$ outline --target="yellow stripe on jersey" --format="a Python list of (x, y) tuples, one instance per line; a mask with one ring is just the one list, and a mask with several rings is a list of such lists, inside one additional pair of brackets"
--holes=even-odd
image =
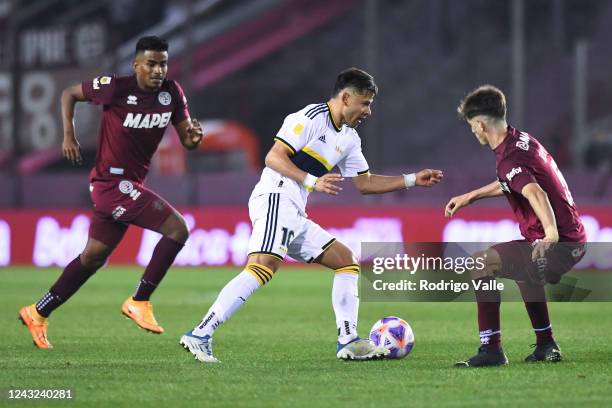
[(322, 164), (328, 171), (332, 170), (333, 166), (321, 155), (319, 153), (308, 147), (305, 147), (301, 150)]
[(289, 149), (292, 154), (295, 154), (296, 152), (295, 150), (290, 144), (279, 137), (278, 136), (274, 138), (274, 140), (279, 142)]
[(367, 175), (370, 173), (369, 169), (362, 171), (358, 171), (357, 174), (358, 176)]
[(271, 280), (274, 274), (272, 270), (265, 266), (260, 264), (255, 263), (251, 263), (246, 266), (245, 270), (246, 270), (254, 276), (261, 285), (263, 285)]

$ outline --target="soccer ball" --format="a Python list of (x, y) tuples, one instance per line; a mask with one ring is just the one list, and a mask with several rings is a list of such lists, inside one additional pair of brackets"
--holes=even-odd
[(389, 316), (381, 319), (376, 322), (371, 329), (369, 339), (377, 346), (382, 346), (390, 351), (384, 358), (395, 359), (401, 359), (408, 355), (412, 350), (414, 343), (414, 335), (411, 327), (406, 321), (398, 317), (393, 316)]

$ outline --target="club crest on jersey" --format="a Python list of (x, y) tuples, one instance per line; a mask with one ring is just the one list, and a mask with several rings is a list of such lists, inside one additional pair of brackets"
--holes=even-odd
[(159, 103), (165, 106), (167, 106), (171, 103), (172, 99), (171, 94), (165, 91), (163, 91), (158, 94), (158, 99)]
[(133, 183), (127, 180), (122, 180), (119, 184), (119, 189), (121, 193), (128, 195), (134, 200), (138, 199), (138, 198), (141, 194), (141, 192), (134, 188)]
[(167, 126), (170, 120), (172, 112), (168, 112), (149, 114), (145, 114), (139, 113), (135, 114), (131, 112), (127, 114), (123, 124), (124, 127), (133, 128), (145, 128), (149, 129), (155, 127), (163, 128)]
[(137, 105), (137, 96), (133, 95), (129, 95), (127, 98), (127, 99), (126, 103), (132, 105)]
[(119, 183), (119, 188), (120, 192), (124, 194), (128, 194), (132, 192), (134, 188), (132, 183), (130, 181), (124, 180)]

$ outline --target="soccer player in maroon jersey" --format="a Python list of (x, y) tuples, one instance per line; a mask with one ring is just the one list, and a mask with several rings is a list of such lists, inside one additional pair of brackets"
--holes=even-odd
[(482, 145), (488, 145), (496, 156), (497, 180), (485, 186), (462, 195), (451, 198), (445, 209), (446, 216), (451, 217), (460, 209), (480, 199), (505, 195), (519, 224), (521, 233), (526, 240), (498, 244), (474, 256), (486, 256), (485, 269), (472, 271), (471, 277), (482, 289), (475, 290), (481, 345), (477, 354), (469, 359), (457, 363), (456, 367), (473, 367), (503, 365), (509, 362), (501, 347), (500, 314), (500, 294), (497, 289), (489, 290), (496, 277), (510, 278), (517, 282), (536, 336), (536, 349), (525, 360), (529, 362), (561, 360), (561, 352), (553, 337), (544, 289), (546, 283), (558, 283), (562, 275), (570, 270), (584, 256), (586, 239), (585, 231), (567, 184), (552, 157), (534, 137), (507, 124), (505, 96), (500, 90), (490, 85), (484, 85), (470, 92), (458, 107), (459, 114), (470, 126), (473, 133)]
[(80, 148), (74, 132), (73, 120), (75, 103), (86, 101), (104, 106), (98, 137), (98, 149), (94, 167), (90, 173), (90, 191), (93, 207), (88, 240), (82, 253), (69, 263), (57, 281), (37, 303), (23, 307), (19, 312), (19, 317), (28, 328), (37, 348), (52, 348), (47, 338), (47, 318), (51, 312), (69, 299), (105, 262), (124, 235), (130, 224), (158, 232), (163, 236), (157, 245), (134, 294), (123, 303), (121, 311), (143, 329), (160, 334), (164, 330), (156, 321), (149, 298), (159, 284), (188, 238), (189, 232), (183, 217), (165, 200), (143, 185), (151, 159), (157, 148), (169, 123), (174, 125), (184, 147), (190, 150), (195, 148), (201, 143), (203, 135), (199, 121), (190, 118), (187, 102), (182, 90), (176, 81), (166, 79), (168, 56), (168, 44), (163, 38), (152, 36), (141, 38), (137, 44), (133, 63), (134, 75), (122, 77), (101, 76), (67, 88), (62, 92), (61, 103), (64, 130), (63, 155), (74, 164), (82, 164)]

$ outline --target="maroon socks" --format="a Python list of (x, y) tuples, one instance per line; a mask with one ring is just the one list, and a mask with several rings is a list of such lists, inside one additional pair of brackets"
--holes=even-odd
[(179, 252), (185, 245), (167, 237), (162, 237), (154, 249), (152, 257), (141, 279), (132, 298), (137, 301), (144, 301), (148, 300), (163, 278)]
[(540, 345), (548, 343), (554, 340), (553, 338), (552, 327), (550, 322), (547, 304), (545, 300), (545, 294), (544, 287), (542, 286), (531, 285), (526, 283), (518, 283), (525, 305), (525, 307), (531, 321), (536, 337), (536, 343)]
[(83, 266), (80, 260), (80, 255), (68, 264), (56, 282), (49, 290), (36, 304), (36, 309), (41, 316), (48, 317), (50, 313), (66, 301), (95, 273), (96, 269), (89, 269)]
[[(475, 290), (478, 312), (478, 321), (481, 346), (493, 350), (499, 350), (501, 346), (500, 315), (501, 296), (498, 290), (480, 290)], [(480, 279), (481, 283), (489, 283), (489, 288), (494, 278), (488, 277)]]
[[(41, 316), (48, 317), (52, 311), (68, 300), (98, 269), (84, 267), (81, 262), (80, 255), (66, 266), (63, 272), (55, 283), (49, 290), (36, 304), (36, 309)], [(140, 281), (136, 291), (133, 297), (136, 301), (148, 300), (153, 292), (161, 281), (174, 260), (179, 251), (183, 248), (183, 244), (163, 236), (156, 246), (151, 259)]]

